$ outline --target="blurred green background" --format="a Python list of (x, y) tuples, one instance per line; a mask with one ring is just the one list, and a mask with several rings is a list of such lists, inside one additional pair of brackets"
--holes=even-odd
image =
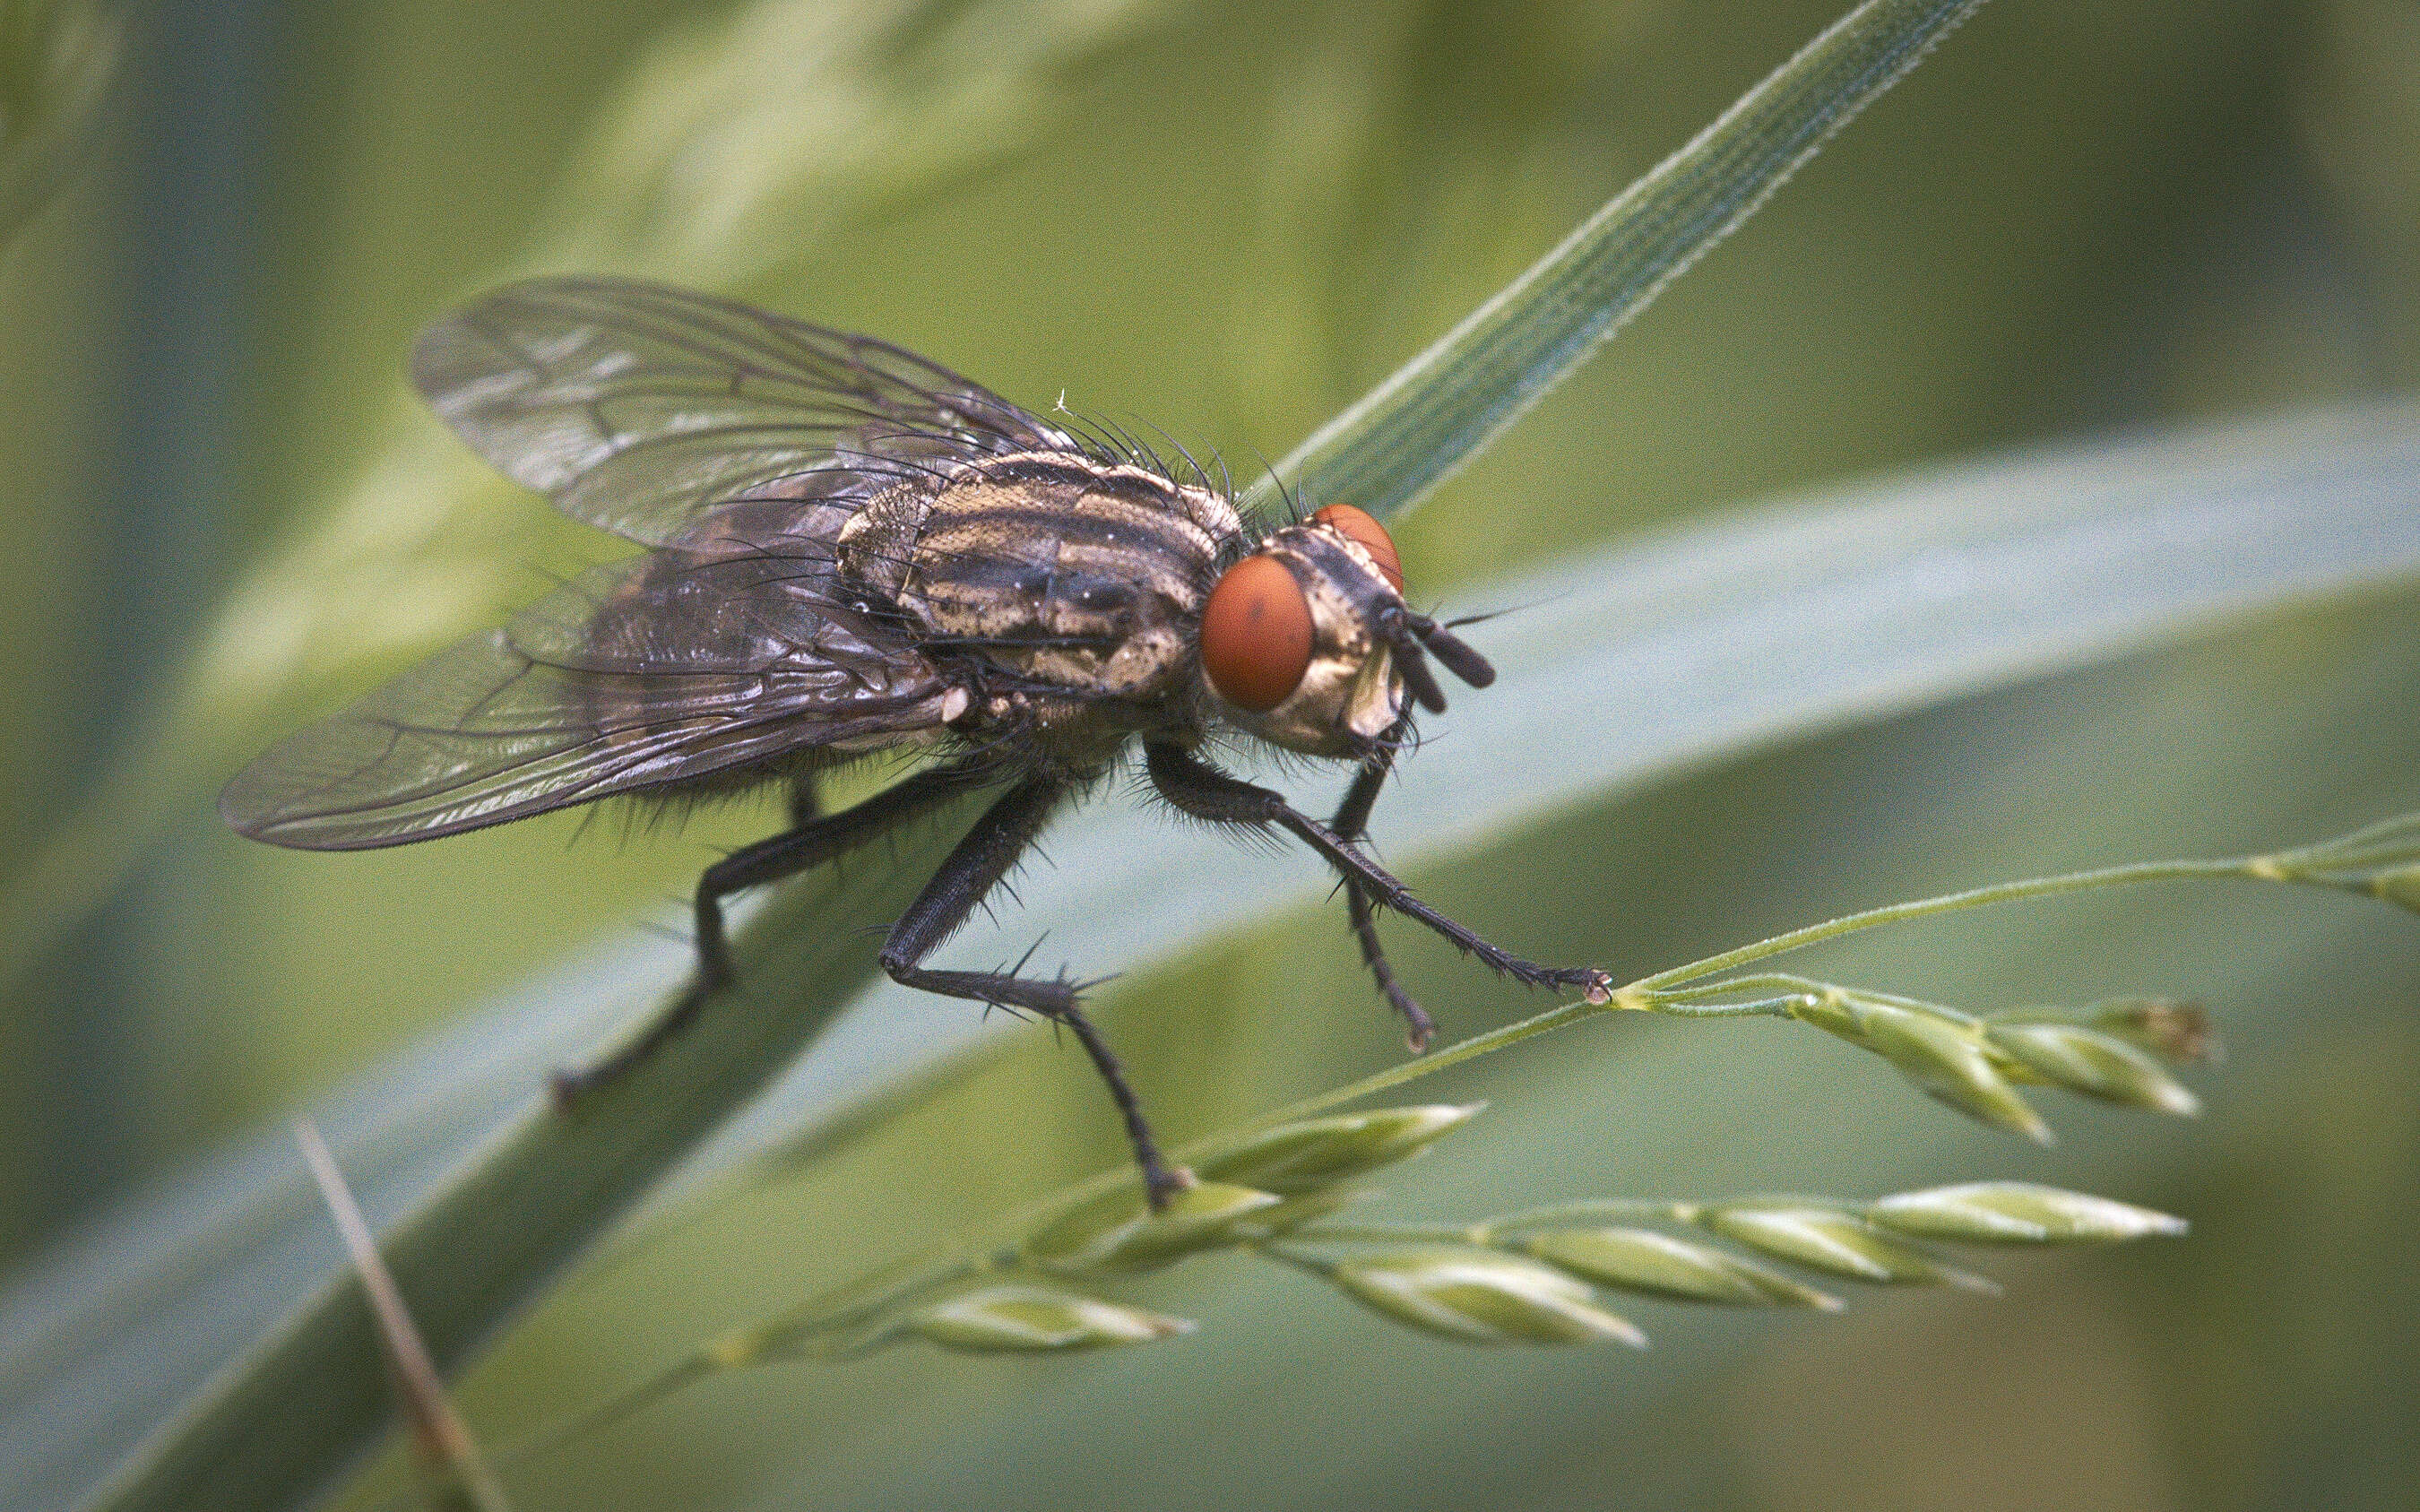
[[(58, 177), (0, 250), (0, 456), (7, 490), (0, 856), (22, 878), (66, 819), (131, 770), (158, 810), (101, 906), (20, 968), (0, 1021), (0, 1256), (21, 1262), (121, 1196), (342, 1083), (489, 995), (646, 919), (770, 811), (728, 810), (668, 834), (555, 818), (373, 856), (298, 856), (220, 830), (208, 794), (256, 743), (609, 548), (471, 470), (404, 394), (399, 363), (415, 329), (486, 283), (543, 267), (669, 275), (902, 342), (1023, 400), (1147, 419), (1251, 471), (1424, 345), (1835, 17), (1838, 0), (1267, 4), (1172, 0), (416, 4), (168, 0), (124, 13), (116, 87)], [(2185, 1243), (1999, 1262), (2009, 1297), (1863, 1295), (1846, 1319), (1645, 1315), (1655, 1353), (1478, 1353), (1396, 1334), (1294, 1279), (1217, 1261), (1147, 1299), (1205, 1320), (1202, 1337), (1125, 1356), (1005, 1365), (914, 1355), (725, 1379), (516, 1478), (524, 1505), (2408, 1506), (2420, 1341), (2407, 1278), (2420, 1180), (2420, 929), (2336, 899), (2160, 892), (1885, 935), (1823, 959), (1824, 973), (1982, 1007), (2152, 990), (2206, 995), (2237, 1050), (2183, 1128), (2061, 1104), (2055, 1153), (1966, 1129), (1814, 1036), (1712, 1026), (1601, 1026), (1423, 1087), (1497, 1110), (1393, 1187), (1404, 1213), (1471, 1214), (1569, 1196), (1802, 1188), (1855, 1196), (1991, 1174), (2065, 1182), (2192, 1216)], [(2028, 442), (2409, 391), (2420, 376), (2420, 8), (2394, 0), (1998, 0), (1544, 406), (1398, 531), (1411, 578), (1449, 601), (1550, 555), (1787, 490)], [(1455, 917), (1538, 953), (1652, 967), (1845, 908), (2041, 869), (2289, 842), (2420, 804), (2420, 597), (2376, 597), (1778, 749), (1528, 832), (1415, 880)], [(1037, 1034), (1002, 1061), (801, 1178), (701, 1217), (642, 1260), (573, 1282), (470, 1379), (465, 1402), (484, 1432), (509, 1439), (717, 1330), (1116, 1158), (1085, 1071)], [(1166, 1129), (1180, 1138), (1386, 1063), (1391, 1045), (1338, 919), (1320, 910), (1117, 986), (1108, 1016)], [(1406, 977), (1457, 1034), (1513, 1017), (1527, 999), (1398, 930)], [(302, 650), (247, 673), (243, 654), (299, 625)], [(1452, 739), (1488, 738), (1477, 698), (1457, 701)]]

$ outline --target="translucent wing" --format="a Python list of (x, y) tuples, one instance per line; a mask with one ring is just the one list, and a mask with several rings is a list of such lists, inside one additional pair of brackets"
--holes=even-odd
[(747, 548), (659, 551), (590, 571), (496, 630), (462, 641), (327, 719), (281, 742), (239, 774), (222, 795), (221, 811), (235, 828), (256, 839), (305, 849), (360, 849), (420, 841), (802, 752), (870, 749), (941, 728), (952, 690), (878, 618), (829, 594), (829, 564)]
[(876, 486), (941, 463), (1028, 450), (1077, 450), (1075, 439), (960, 376), (894, 347), (656, 284), (611, 279), (544, 279), (505, 286), (429, 328), (417, 342), (411, 365), (415, 385), (463, 440), (506, 475), (550, 495), (566, 513), (644, 544), (670, 542), (703, 512), (775, 480), (815, 469), (832, 469)]

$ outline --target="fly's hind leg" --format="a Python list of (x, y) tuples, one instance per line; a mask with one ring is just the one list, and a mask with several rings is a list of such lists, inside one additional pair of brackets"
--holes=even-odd
[(734, 852), (704, 872), (697, 886), (694, 907), (698, 962), (694, 978), (683, 994), (632, 1041), (588, 1067), (556, 1072), (551, 1083), (558, 1103), (566, 1103), (643, 1063), (693, 1021), (706, 1001), (735, 980), (721, 904), (731, 894), (802, 872), (861, 846), (958, 795), (982, 779), (971, 767), (945, 766), (925, 770), (838, 814), (818, 816), (813, 789), (802, 779), (790, 796), (793, 828)]
[[(1345, 877), (1349, 921), (1368, 968), (1381, 995), (1406, 1024), (1406, 1045), (1415, 1055), (1425, 1051), (1435, 1030), (1435, 1021), (1401, 984), (1386, 954), (1375, 926), (1374, 907), (1368, 890), (1357, 879)], [(1391, 769), (1391, 753), (1383, 749), (1361, 767), (1328, 826), (1339, 841), (1350, 845), (1363, 838), (1373, 803)]]
[(1042, 1015), (1070, 1028), (1092, 1060), (1120, 1113), (1155, 1211), (1186, 1183), (1161, 1158), (1133, 1090), (1099, 1032), (1079, 1009), (1083, 982), (1021, 977), (1012, 972), (977, 972), (926, 969), (922, 962), (957, 930), (1029, 849), (1067, 790), (1053, 779), (1037, 778), (1019, 785), (999, 799), (965, 838), (891, 931), (878, 958), (887, 974), (903, 985)]

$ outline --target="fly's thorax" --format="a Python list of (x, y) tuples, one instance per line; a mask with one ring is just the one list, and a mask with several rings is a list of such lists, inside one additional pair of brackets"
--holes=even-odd
[(1401, 599), (1365, 547), (1329, 526), (1305, 523), (1274, 532), (1258, 550), (1282, 565), (1299, 587), (1310, 613), (1311, 641), (1308, 665), (1294, 691), (1272, 708), (1255, 712), (1221, 700), (1226, 717), (1250, 733), (1289, 749), (1311, 755), (1345, 758), (1365, 756), (1373, 742), (1395, 725), (1403, 712), (1404, 684), (1395, 670), (1391, 647), (1375, 633), (1381, 613), (1401, 610)]
[(903, 501), (865, 525), (864, 538), (895, 554), (910, 510), (919, 513), (895, 600), (942, 649), (979, 658), (1035, 691), (1063, 690), (1080, 700), (1153, 701), (1186, 686), (1194, 625), (1224, 548), (1242, 529), (1225, 500), (1134, 467), (1107, 465), (1067, 454), (1027, 454), (972, 468), (913, 504)]

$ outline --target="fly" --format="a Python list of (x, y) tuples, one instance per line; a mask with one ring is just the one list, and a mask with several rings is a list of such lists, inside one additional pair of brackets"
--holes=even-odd
[[(568, 514), (650, 548), (583, 574), (494, 630), (471, 637), (258, 757), (224, 790), (222, 814), (241, 834), (288, 847), (342, 851), (414, 842), (617, 795), (680, 796), (780, 783), (791, 795), (791, 826), (706, 868), (695, 890), (697, 971), (675, 1005), (622, 1049), (556, 1082), (566, 1099), (636, 1064), (679, 1030), (734, 976), (721, 905), (734, 893), (815, 868), (976, 790), (991, 803), (887, 935), (878, 962), (901, 984), (1049, 1018), (1074, 1032), (1116, 1100), (1155, 1208), (1187, 1180), (1164, 1163), (1115, 1058), (1079, 1006), (1086, 982), (926, 965), (1076, 795), (1101, 782), (1137, 745), (1152, 787), (1181, 812), (1218, 824), (1291, 832), (1338, 872), (1367, 966), (1421, 1049), (1435, 1026), (1390, 971), (1373, 922), (1379, 907), (1411, 918), (1516, 980), (1606, 995), (1605, 972), (1534, 964), (1492, 945), (1415, 898), (1357, 844), (1414, 712), (1446, 708), (1430, 659), (1475, 687), (1495, 675), (1481, 655), (1406, 602), (1396, 549), (1375, 518), (1343, 503), (1260, 532), (1198, 466), (1187, 481), (1131, 442), (1052, 423), (901, 348), (645, 282), (549, 278), (500, 289), (425, 332), (411, 356), (414, 385), (473, 451)], [(1236, 734), (1357, 769), (1340, 810), (1325, 825), (1205, 760), (1204, 748)], [(913, 775), (844, 812), (818, 811), (815, 774), (873, 753), (921, 746), (934, 758)]]

